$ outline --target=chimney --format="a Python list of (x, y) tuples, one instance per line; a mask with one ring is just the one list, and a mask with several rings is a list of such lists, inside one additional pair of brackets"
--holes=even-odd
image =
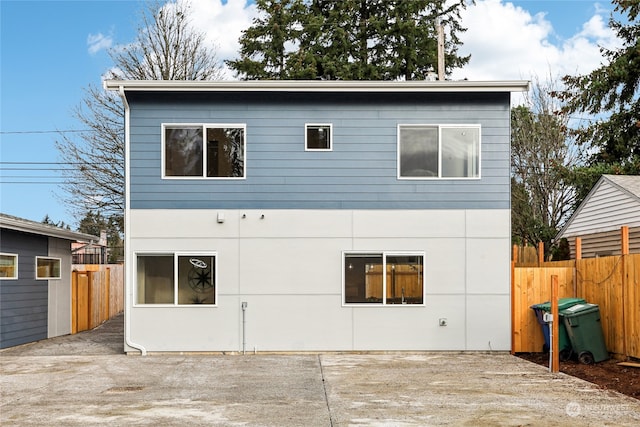
[(98, 245), (101, 246), (107, 246), (107, 234), (106, 230), (101, 230), (100, 234), (100, 238), (98, 242)]

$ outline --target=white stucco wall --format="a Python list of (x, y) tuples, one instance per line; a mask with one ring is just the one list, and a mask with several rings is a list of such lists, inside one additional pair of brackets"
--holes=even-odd
[[(144, 346), (147, 351), (240, 351), (242, 347), (242, 302), (247, 302), (245, 334), (246, 351), (399, 350), (508, 350), (510, 346), (510, 288), (509, 284), (510, 218), (508, 210), (228, 210), (133, 210), (128, 212), (128, 245), (126, 283), (126, 307), (131, 341)], [(342, 301), (342, 253), (349, 250), (402, 251), (424, 251), (425, 301), (424, 306), (343, 306)], [(135, 253), (177, 252), (217, 252), (218, 306), (145, 306), (133, 304)], [(439, 318), (447, 318), (447, 326), (439, 326)], [(224, 214), (224, 223), (217, 222), (218, 213)]]

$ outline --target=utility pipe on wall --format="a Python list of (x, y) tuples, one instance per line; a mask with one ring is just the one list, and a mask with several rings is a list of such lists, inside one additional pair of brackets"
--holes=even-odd
[(243, 302), (241, 303), (242, 311), (242, 351), (243, 355), (246, 354), (246, 316), (247, 302)]
[(551, 275), (551, 311), (553, 318), (553, 322), (550, 329), (550, 355), (552, 355), (551, 364), (551, 372), (555, 373), (559, 372), (559, 320), (558, 297), (558, 275)]
[[(133, 305), (133, 286), (128, 286), (129, 290), (125, 295), (125, 312), (124, 316), (125, 328), (125, 343), (130, 347), (140, 351), (142, 356), (146, 356), (147, 352), (145, 347), (141, 344), (135, 343), (131, 340), (131, 313)], [(129, 158), (128, 154), (130, 129), (129, 130), (130, 116), (130, 109), (123, 86), (119, 86), (119, 93), (123, 101), (124, 106), (125, 122), (125, 189), (129, 189)], [(125, 191), (125, 210), (124, 214), (125, 230), (129, 230), (129, 220), (128, 209), (130, 205), (129, 200), (129, 191)], [(124, 268), (125, 274), (125, 280), (129, 281), (130, 267), (131, 263), (125, 262)], [(130, 247), (129, 239), (130, 241), (129, 233), (125, 233), (125, 247)], [(126, 284), (124, 289), (127, 289)], [(134, 283), (132, 281), (128, 283)]]

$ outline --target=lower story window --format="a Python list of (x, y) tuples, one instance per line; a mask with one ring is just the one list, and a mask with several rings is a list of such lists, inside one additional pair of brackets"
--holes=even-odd
[(400, 253), (373, 252), (369, 253), (344, 253), (343, 287), (345, 304), (367, 304), (380, 305), (403, 304), (424, 304), (424, 275), (423, 271), (424, 259), (424, 254), (412, 253)]
[(18, 261), (18, 255), (16, 254), (0, 253), (0, 279), (18, 279), (18, 267), (17, 269)]
[(57, 258), (41, 257), (36, 257), (36, 279), (61, 279), (61, 259)]
[(201, 304), (216, 305), (216, 254), (188, 254), (164, 253), (162, 254), (137, 254), (136, 304), (155, 304), (188, 305)]

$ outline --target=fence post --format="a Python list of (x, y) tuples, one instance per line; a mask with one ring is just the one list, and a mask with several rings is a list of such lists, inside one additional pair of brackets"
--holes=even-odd
[(550, 369), (553, 374), (559, 372), (559, 331), (558, 292), (558, 275), (551, 275), (551, 311), (553, 318), (552, 325), (551, 355), (551, 365)]
[(621, 229), (621, 254), (624, 255), (628, 255), (629, 253), (629, 227), (627, 226), (622, 226)]
[(516, 266), (518, 247), (515, 245), (513, 245), (513, 257), (511, 263), (511, 355), (515, 354), (515, 344), (514, 333), (516, 325), (515, 322), (515, 300), (515, 264)]
[(78, 322), (77, 318), (78, 314), (78, 271), (73, 269), (72, 274), (72, 290), (71, 313), (71, 334), (75, 334), (79, 331), (77, 331)]
[(582, 258), (582, 244), (581, 237), (576, 237), (575, 240), (575, 259), (577, 260), (581, 260)]
[(93, 272), (89, 271), (87, 272), (88, 282), (88, 331), (95, 327), (93, 323), (94, 306), (94, 301), (93, 282)]
[(105, 317), (103, 321), (107, 320), (111, 318), (110, 305), (111, 278), (110, 276), (111, 270), (108, 266), (105, 271), (106, 272), (105, 277), (105, 300), (103, 303), (103, 307), (105, 308), (104, 313), (105, 311)]
[(538, 244), (538, 266), (540, 267), (543, 265), (544, 261), (544, 242), (540, 241)]
[(621, 285), (622, 303), (621, 312), (623, 331), (623, 354), (627, 357), (627, 342), (630, 338), (631, 333), (630, 328), (627, 327), (626, 316), (626, 309), (628, 302), (627, 303), (626, 293), (627, 287), (630, 283), (629, 278), (628, 262), (629, 248), (629, 230), (628, 226), (621, 226), (621, 255), (622, 281)]

